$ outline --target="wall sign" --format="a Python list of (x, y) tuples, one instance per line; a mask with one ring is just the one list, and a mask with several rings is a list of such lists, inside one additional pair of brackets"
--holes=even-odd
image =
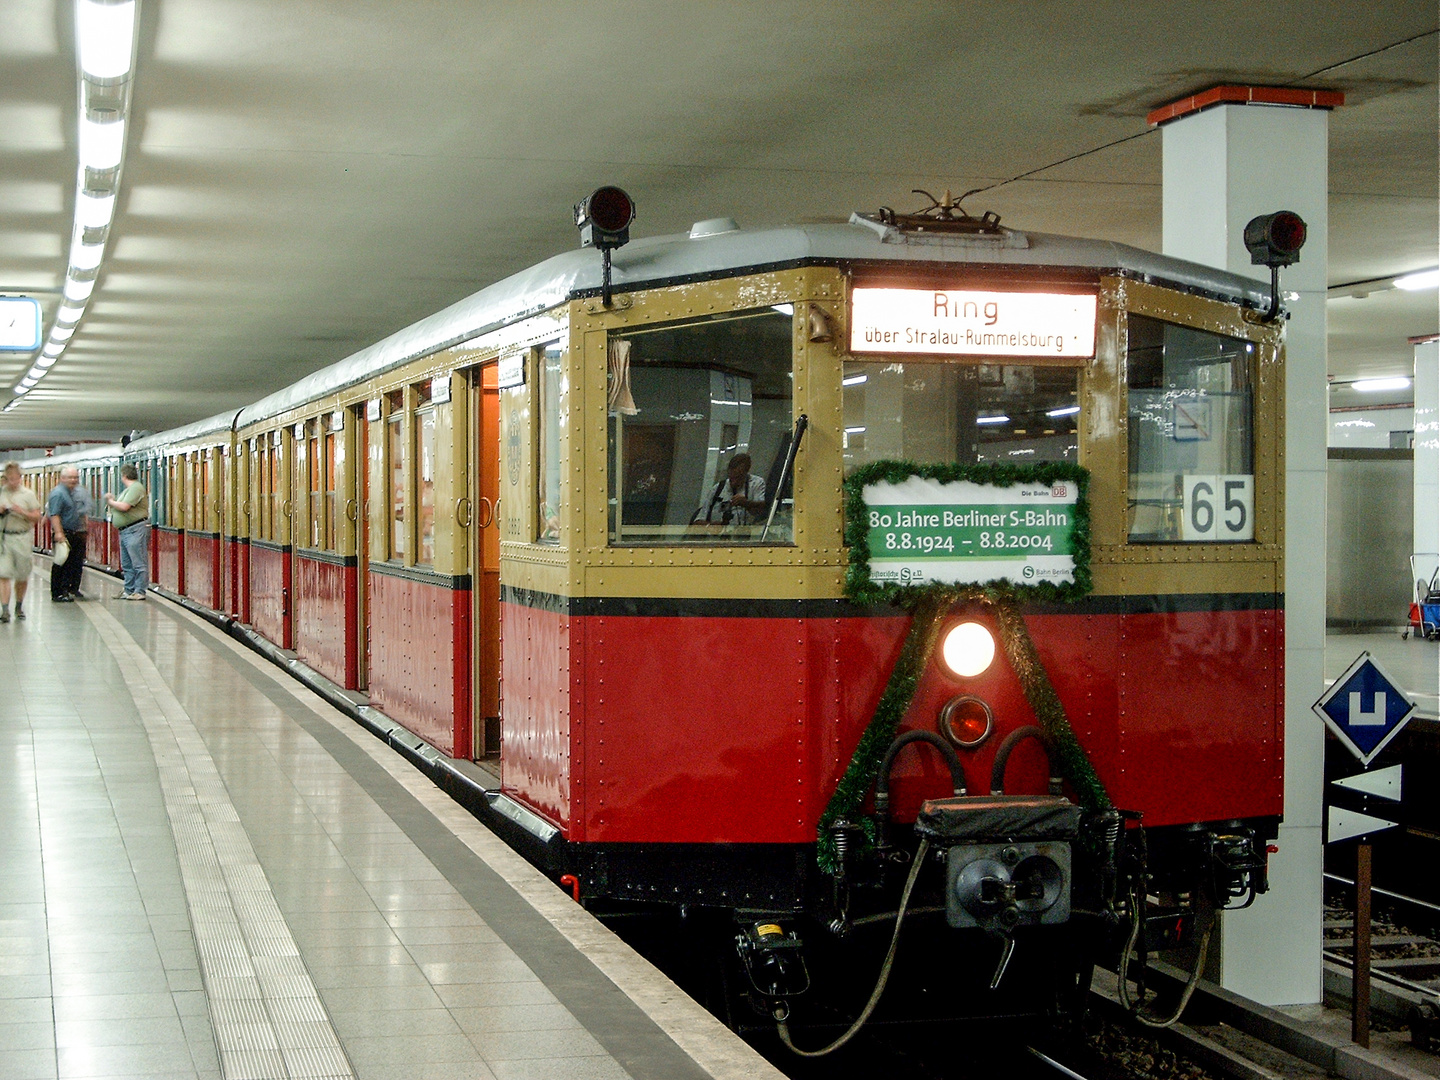
[(435, 377), (431, 381), (431, 401), (435, 404), (443, 404), (451, 401), (451, 385), (449, 375)]
[(1095, 295), (883, 288), (855, 288), (852, 292), (851, 353), (919, 354), (952, 356), (1093, 357), (1095, 350), (1097, 299)]
[(381, 401), (378, 397), (374, 399), (369, 399), (366, 404), (366, 416), (367, 422), (378, 422), (381, 418)]
[(41, 341), (41, 308), (39, 302), (32, 297), (0, 297), (0, 350), (29, 351), (39, 348)]
[(962, 480), (948, 483), (912, 475), (900, 483), (882, 482), (865, 485), (863, 495), (867, 513), (870, 581), (878, 585), (979, 584), (1002, 579), (1017, 584), (1071, 584), (1075, 579), (1077, 481), (1064, 479), (1001, 486)]
[(525, 381), (526, 358), (529, 352), (518, 352), (500, 357), (498, 365), (498, 389), (504, 389), (522, 385)]

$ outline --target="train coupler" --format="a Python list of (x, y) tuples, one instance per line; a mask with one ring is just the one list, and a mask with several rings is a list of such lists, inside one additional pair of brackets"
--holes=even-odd
[(949, 925), (955, 928), (980, 928), (1007, 938), (1019, 927), (1062, 924), (1069, 920), (1072, 883), (1073, 844), (1078, 836), (1080, 809), (1059, 796), (961, 796), (926, 802), (916, 820), (916, 833), (946, 852), (946, 912)]
[(758, 922), (746, 926), (735, 938), (737, 951), (750, 982), (757, 1011), (779, 1021), (787, 1020), (790, 1012), (789, 1000), (804, 994), (810, 987), (810, 977), (803, 953), (803, 942), (794, 931), (787, 932), (776, 922)]
[(1248, 907), (1260, 893), (1268, 892), (1268, 864), (1266, 847), (1252, 828), (1236, 822), (1217, 829), (1207, 830), (1206, 855), (1215, 907), (1223, 909)]

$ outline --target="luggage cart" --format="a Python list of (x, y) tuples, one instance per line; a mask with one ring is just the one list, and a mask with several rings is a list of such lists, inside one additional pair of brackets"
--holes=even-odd
[(1415, 594), (1409, 610), (1409, 624), (1402, 634), (1402, 640), (1407, 639), (1412, 632), (1419, 638), (1434, 640), (1440, 637), (1440, 553), (1414, 553), (1409, 558), (1411, 577), (1414, 581)]

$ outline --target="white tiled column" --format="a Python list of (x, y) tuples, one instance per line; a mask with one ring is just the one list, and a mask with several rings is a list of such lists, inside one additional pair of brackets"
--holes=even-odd
[(1325, 530), (1304, 524), (1325, 521), (1327, 412), (1326, 313), (1328, 206), (1328, 110), (1255, 104), (1223, 104), (1170, 121), (1163, 129), (1163, 253), (1269, 281), (1268, 268), (1252, 265), (1243, 241), (1244, 224), (1257, 215), (1286, 209), (1298, 212), (1310, 228), (1300, 263), (1281, 271), (1282, 290), (1300, 295), (1284, 305), (1291, 315), (1287, 328), (1285, 616), (1285, 807), (1277, 853), (1271, 857), (1271, 891), (1246, 911), (1225, 914), (1221, 929), (1222, 982), (1227, 988), (1269, 1005), (1311, 1003), (1321, 1000), (1323, 728), (1309, 708), (1323, 691), (1326, 577)]
[(1414, 501), (1413, 552), (1440, 552), (1440, 339), (1431, 339), (1414, 344)]

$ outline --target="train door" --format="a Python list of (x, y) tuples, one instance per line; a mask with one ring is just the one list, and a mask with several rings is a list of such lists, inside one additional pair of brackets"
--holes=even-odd
[(355, 510), (355, 545), (357, 572), (355, 616), (358, 636), (356, 666), (357, 690), (367, 690), (370, 661), (370, 628), (369, 571), (371, 526), (370, 518), (371, 418), (379, 419), (379, 399), (355, 408), (355, 449), (350, 477), (352, 486), (351, 496)]
[(500, 707), (501, 651), (500, 635), (499, 416), (498, 362), (481, 366), (472, 382), (470, 430), (474, 433), (470, 495), (473, 504), (470, 565), (473, 569), (472, 654), (475, 658), (474, 701), (475, 730), (473, 745), (475, 758), (494, 758), (500, 753), (501, 713)]

